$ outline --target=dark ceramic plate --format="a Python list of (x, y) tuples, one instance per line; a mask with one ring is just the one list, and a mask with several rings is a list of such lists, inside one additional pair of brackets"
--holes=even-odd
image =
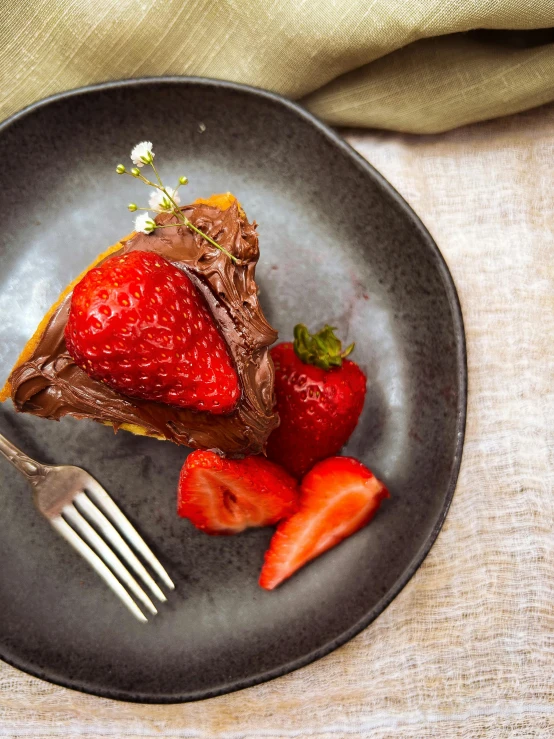
[(34, 510), (26, 483), (7, 463), (0, 462), (0, 657), (27, 672), (69, 687), (114, 698), (150, 702), (177, 702), (209, 697), (273, 678), (313, 661), (347, 641), (379, 615), (411, 577), (431, 547), (445, 517), (455, 487), (463, 443), (466, 396), (465, 344), (461, 313), (451, 276), (432, 238), (400, 196), (336, 134), (298, 106), (272, 94), (232, 84), (198, 79), (173, 78), (108, 84), (57, 96), (26, 109), (0, 127), (0, 159), (2, 166), (0, 253), (0, 378), (4, 378), (42, 316), (67, 283), (101, 251), (132, 229), (126, 203), (147, 198), (145, 186), (114, 174), (114, 168), (141, 139), (153, 140), (161, 171), (170, 182), (183, 172), (189, 176), (188, 199), (231, 190), (258, 222), (262, 255), (257, 273), (263, 307), (282, 339), (289, 339), (297, 320), (316, 328), (325, 322), (335, 325), (346, 342), (356, 341), (355, 358), (369, 376), (368, 395), (361, 422), (344, 452), (362, 460), (387, 482), (392, 494), (370, 526), (314, 562), (273, 593), (261, 591), (256, 581), (271, 532), (267, 528), (224, 539), (205, 536), (175, 514), (175, 486), (187, 450), (171, 444), (114, 432), (92, 422), (67, 419), (58, 424), (14, 413), (7, 403), (0, 412), (0, 431), (41, 461), (82, 465), (99, 479), (150, 542), (178, 587), (148, 626), (136, 622), (100, 580)]

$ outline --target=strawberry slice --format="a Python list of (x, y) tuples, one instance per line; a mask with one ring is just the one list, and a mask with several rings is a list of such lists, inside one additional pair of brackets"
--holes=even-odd
[(265, 589), (272, 590), (311, 560), (333, 547), (368, 523), (376, 513), (382, 500), (390, 496), (384, 484), (377, 479), (369, 469), (355, 459), (346, 457), (332, 457), (317, 463), (301, 482), (299, 510), (279, 525), (266, 553), (259, 583)]
[(295, 512), (298, 505), (298, 490), (296, 481), (281, 468), (263, 457), (253, 456), (239, 460), (225, 459), (211, 451), (195, 451), (189, 455), (181, 471), (178, 492), (178, 515), (187, 518), (198, 528), (209, 534), (236, 534), (247, 528), (272, 525)]

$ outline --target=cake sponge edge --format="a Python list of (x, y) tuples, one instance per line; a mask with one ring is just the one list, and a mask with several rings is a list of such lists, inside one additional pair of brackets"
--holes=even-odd
[[(93, 262), (87, 267), (70, 283), (66, 287), (55, 302), (46, 313), (33, 334), (26, 344), (12, 368), (4, 385), (0, 391), (0, 402), (4, 402), (10, 398), (12, 389), (9, 379), (15, 369), (30, 358), (35, 350), (49, 322), (66, 297), (91, 269), (95, 267), (102, 261), (123, 247), (126, 242), (134, 236), (137, 232), (132, 232), (97, 256)], [(224, 211), (236, 202), (241, 216), (246, 217), (239, 202), (231, 192), (215, 194), (206, 199), (198, 198), (193, 202), (212, 205)], [(167, 440), (163, 436), (149, 433), (145, 428), (139, 425), (123, 423), (118, 428), (128, 431), (137, 435), (147, 436), (161, 440)], [(114, 426), (113, 422), (105, 421), (103, 425)]]
[(33, 334), (26, 344), (15, 363), (4, 385), (0, 391), (0, 402), (3, 402), (11, 396), (11, 385), (9, 378), (15, 369), (30, 358), (38, 345), (41, 338), (49, 322), (63, 301), (67, 296), (89, 271), (99, 264), (103, 260), (123, 247), (124, 243), (133, 236), (135, 232), (133, 232), (98, 255), (94, 261), (86, 268), (70, 283), (66, 287), (55, 302), (46, 313)]

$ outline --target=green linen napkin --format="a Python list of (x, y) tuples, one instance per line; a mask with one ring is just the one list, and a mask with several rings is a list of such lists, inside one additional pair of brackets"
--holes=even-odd
[(3, 5), (0, 26), (0, 120), (30, 103), (55, 92), (105, 80), (160, 75), (196, 75), (227, 79), (266, 88), (302, 101), (312, 111), (334, 125), (379, 127), (417, 133), (434, 133), (472, 122), (523, 110), (554, 100), (554, 32), (554, 0), (33, 0), (14, 0)]

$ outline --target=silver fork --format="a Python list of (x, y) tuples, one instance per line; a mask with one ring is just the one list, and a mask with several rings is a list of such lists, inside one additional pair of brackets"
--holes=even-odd
[(156, 614), (157, 610), (151, 599), (131, 573), (131, 568), (159, 601), (165, 602), (167, 598), (128, 544), (133, 547), (167, 587), (172, 590), (176, 587), (164, 568), (134, 527), (99, 483), (83, 469), (73, 466), (56, 466), (40, 464), (26, 455), (0, 434), (0, 453), (24, 475), (33, 488), (33, 500), (40, 513), (48, 519), (52, 525), (88, 562), (137, 619), (146, 623), (147, 618), (131, 597), (130, 592), (149, 614)]

